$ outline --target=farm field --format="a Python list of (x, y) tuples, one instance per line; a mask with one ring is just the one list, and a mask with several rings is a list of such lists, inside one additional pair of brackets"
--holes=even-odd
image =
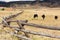
[[(1, 17), (7, 16), (18, 13), (21, 11), (23, 11), (23, 13), (17, 17), (15, 18), (10, 19), (13, 20), (28, 20), (28, 23), (33, 23), (46, 26), (50, 27), (48, 26), (53, 26), (60, 27), (60, 8), (46, 8), (32, 9), (18, 9), (8, 8), (4, 8), (4, 11), (1, 10), (3, 8), (0, 8), (0, 18)], [(56, 35), (54, 36), (60, 36), (60, 31), (56, 30), (51, 30), (47, 29), (37, 28), (29, 26), (24, 26), (26, 30), (29, 30), (38, 32), (42, 32), (47, 34), (51, 34), (52, 36)], [(33, 40), (60, 40), (60, 39), (56, 38), (52, 38), (43, 36), (40, 36), (29, 34)], [(13, 30), (7, 27), (3, 29), (6, 30), (10, 30), (8, 31)], [(34, 14), (37, 14), (38, 16), (38, 18), (34, 18)], [(11, 25), (16, 26), (18, 25), (15, 23), (11, 23)], [(42, 15), (45, 15), (45, 19), (43, 21)], [(55, 17), (56, 16), (59, 18), (55, 19)], [(0, 19), (0, 23), (2, 20), (3, 19)], [(9, 40), (16, 40), (14, 39), (10, 38), (12, 39)], [(0, 25), (1, 28), (3, 26), (1, 25)], [(18, 38), (15, 39), (18, 40)], [(10, 34), (5, 34), (8, 35)], [(10, 35), (9, 37), (11, 37)], [(1, 40), (3, 40), (2, 38)], [(14, 38), (15, 38), (15, 37), (14, 36)], [(7, 38), (7, 40), (8, 40), (8, 39)]]

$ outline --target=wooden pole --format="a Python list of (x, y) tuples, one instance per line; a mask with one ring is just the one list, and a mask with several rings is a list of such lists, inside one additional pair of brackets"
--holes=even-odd
[[(48, 26), (40, 25), (32, 23), (26, 23), (22, 20), (23, 21), (19, 20), (21, 24), (23, 24), (29, 26), (40, 28), (48, 29), (55, 30), (60, 30), (60, 27), (56, 26)], [(8, 20), (11, 22), (16, 22), (18, 21), (14, 21)]]
[(48, 34), (47, 32), (47, 34), (43, 32), (39, 32), (31, 31), (23, 29), (21, 30), (18, 28), (14, 28), (15, 30), (19, 30), (23, 32), (31, 34), (40, 36), (44, 36), (53, 38), (57, 38), (60, 39), (60, 36), (55, 35), (51, 34)]
[(19, 15), (23, 13), (23, 11), (21, 11), (21, 12), (16, 14), (5, 17), (6, 20), (16, 17)]
[[(25, 24), (21, 24), (19, 20), (18, 19), (17, 23), (19, 26), (20, 30), (25, 29), (23, 25)], [(24, 32), (25, 36), (28, 37), (29, 37), (28, 33)], [(27, 22), (28, 21), (24, 22), (27, 23)]]
[(54, 26), (45, 26), (32, 23), (31, 23), (19, 22), (22, 24), (29, 26), (40, 28), (48, 29), (55, 30), (60, 30), (60, 27)]

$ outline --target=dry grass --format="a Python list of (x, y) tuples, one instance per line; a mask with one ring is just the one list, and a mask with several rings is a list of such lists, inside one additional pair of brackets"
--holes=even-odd
[[(30, 24), (31, 23), (40, 24), (46, 26), (44, 25), (53, 26), (58, 26), (59, 28), (60, 24), (60, 8), (46, 8), (34, 9), (16, 9), (16, 12), (15, 9), (11, 8), (11, 11), (10, 8), (9, 8), (6, 9), (5, 7), (5, 11), (0, 11), (0, 15), (1, 17), (6, 16), (20, 12), (20, 10), (24, 10), (24, 13), (15, 18), (11, 19), (14, 20), (28, 20)], [(50, 34), (59, 35), (60, 33), (60, 31), (51, 30), (39, 28), (29, 27), (31, 26), (26, 26), (25, 27), (27, 30), (31, 30), (39, 32), (44, 32)], [(34, 40), (60, 40), (60, 39), (52, 38), (42, 36), (32, 35), (31, 34), (31, 38)], [(38, 14), (39, 17), (35, 19), (33, 17), (34, 14)], [(43, 20), (41, 16), (43, 15), (44, 13), (46, 16), (47, 17)], [(55, 21), (54, 16), (58, 16), (58, 19), (56, 20)], [(13, 26), (18, 25), (16, 23), (12, 23), (12, 25), (15, 25)], [(0, 19), (0, 21), (1, 21), (1, 20)], [(8, 34), (7, 33), (7, 35), (8, 35)], [(14, 38), (14, 40), (15, 40), (15, 39)]]

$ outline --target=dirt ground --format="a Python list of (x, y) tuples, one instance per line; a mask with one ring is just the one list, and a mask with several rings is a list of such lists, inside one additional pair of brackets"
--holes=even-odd
[[(45, 25), (50, 26), (55, 26), (59, 27), (60, 25), (60, 8), (46, 8), (42, 7), (44, 8), (34, 9), (19, 9), (7, 8), (3, 8), (6, 10), (1, 10), (1, 9), (4, 7), (0, 8), (0, 16), (1, 17), (7, 16), (18, 13), (21, 11), (24, 11), (23, 14), (22, 14), (15, 18), (12, 18), (12, 20), (28, 20), (28, 23), (33, 23), (42, 25), (47, 26)], [(25, 29), (33, 31), (47, 33), (45, 34), (58, 35), (59, 36), (60, 35), (60, 31), (56, 30), (51, 30), (47, 29), (37, 28), (29, 26), (25, 26), (24, 25)], [(30, 35), (33, 40), (60, 40), (60, 39), (54, 38), (52, 38), (43, 36), (31, 35), (33, 34)], [(34, 17), (33, 18), (34, 14), (38, 14), (38, 18), (33, 19), (35, 18)], [(15, 23), (11, 23), (11, 25), (16, 26), (18, 25)], [(45, 19), (43, 21), (42, 15), (45, 15)], [(55, 16), (59, 17), (57, 18), (59, 19), (55, 19)], [(0, 27), (2, 27), (1, 24)], [(1, 18), (0, 21), (2, 20)], [(5, 28), (5, 30), (6, 30), (6, 29)], [(8, 29), (7, 28), (7, 30), (8, 30)], [(12, 39), (11, 38), (11, 40), (12, 40)], [(14, 40), (14, 39), (13, 38), (13, 40)]]

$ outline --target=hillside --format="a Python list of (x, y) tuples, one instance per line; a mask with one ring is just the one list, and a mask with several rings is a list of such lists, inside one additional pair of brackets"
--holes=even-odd
[[(31, 6), (35, 5), (33, 6), (35, 6), (36, 3), (38, 7), (39, 6), (52, 7), (60, 7), (60, 0), (47, 0), (41, 1), (35, 0), (37, 1), (17, 1), (5, 2), (0, 1), (0, 5), (6, 7), (10, 7), (11, 6), (12, 7), (18, 5), (27, 5), (27, 4)], [(39, 4), (39, 5), (38, 6), (38, 4)]]

